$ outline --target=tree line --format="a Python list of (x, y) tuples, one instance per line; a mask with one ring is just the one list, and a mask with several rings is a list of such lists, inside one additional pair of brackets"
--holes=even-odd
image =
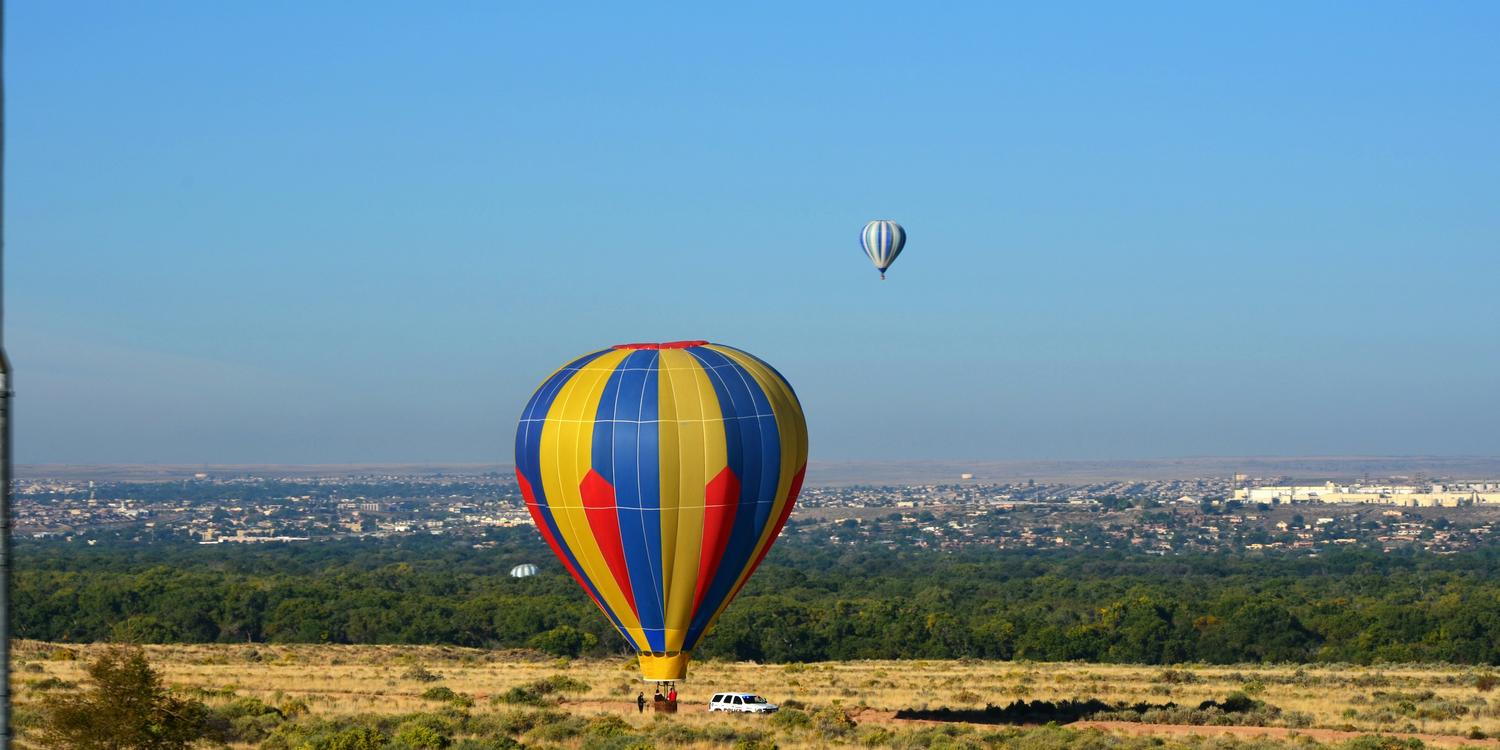
[[(1185, 662), (1436, 662), (1500, 665), (1500, 549), (1445, 556), (1347, 548), (1318, 557), (1232, 554), (1159, 557), (1126, 553), (1088, 554), (857, 548), (819, 544), (793, 535), (778, 545), (701, 646), (697, 657), (790, 662), (874, 658), (955, 658), (1065, 660), (1158, 664)], [(126, 545), (87, 547), (55, 541), (22, 541), (15, 554), (15, 628), (20, 637), (54, 641), (447, 644), (480, 647), (531, 647), (568, 655), (624, 652), (625, 644), (529, 529), (494, 530), (483, 545), (444, 536), (257, 546)], [(505, 573), (520, 561), (541, 563), (542, 575), (514, 580)]]

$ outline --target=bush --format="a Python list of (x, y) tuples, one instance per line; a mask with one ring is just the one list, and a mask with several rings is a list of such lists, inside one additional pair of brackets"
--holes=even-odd
[(355, 727), (340, 732), (323, 741), (306, 745), (306, 750), (380, 750), (386, 746), (386, 738), (378, 731), (369, 727)]
[(566, 657), (576, 657), (598, 644), (598, 638), (592, 634), (567, 625), (562, 625), (547, 631), (537, 634), (528, 641), (528, 646), (555, 656)]
[(581, 718), (565, 714), (555, 713), (546, 722), (539, 725), (528, 734), (528, 738), (544, 742), (561, 742), (575, 738), (582, 734), (587, 727), (587, 722)]
[(496, 697), (495, 701), (516, 705), (546, 706), (557, 705), (557, 693), (578, 693), (585, 692), (591, 687), (583, 681), (563, 675), (553, 675), (527, 684), (513, 687)]
[(1406, 739), (1383, 735), (1362, 735), (1337, 746), (1344, 750), (1423, 750), (1424, 745), (1421, 741), (1414, 738)]
[(414, 750), (443, 750), (451, 745), (451, 738), (427, 722), (419, 720), (412, 720), (400, 725), (395, 732), (393, 740)]
[(470, 738), (461, 740), (450, 746), (450, 750), (521, 750), (523, 746), (509, 738), (476, 739)]
[(31, 689), (39, 691), (46, 691), (62, 689), (66, 689), (70, 690), (77, 687), (76, 683), (55, 677), (48, 677), (31, 683), (30, 684)]
[(87, 749), (108, 747), (162, 750), (184, 750), (210, 733), (210, 712), (202, 703), (175, 697), (170, 694), (139, 648), (116, 648), (108, 650), (86, 668), (89, 685), (83, 692), (61, 696), (49, 695), (44, 703), (41, 734), (45, 747)]
[(630, 724), (620, 717), (615, 715), (603, 715), (589, 721), (586, 734), (592, 737), (611, 737), (631, 734), (634, 730)]
[(403, 679), (415, 680), (421, 682), (435, 682), (443, 679), (442, 675), (431, 672), (420, 665), (413, 665), (402, 674)]
[(776, 713), (772, 715), (770, 723), (777, 728), (783, 730), (792, 730), (808, 728), (812, 723), (812, 718), (804, 711), (794, 708), (787, 708), (783, 707)]
[(534, 685), (515, 686), (496, 696), (495, 701), (513, 705), (524, 705), (540, 707), (553, 706), (557, 704), (557, 700), (536, 690)]
[(533, 683), (540, 692), (547, 693), (563, 692), (568, 693), (580, 693), (587, 692), (590, 688), (589, 684), (581, 680), (563, 674), (555, 674)]
[(1166, 669), (1157, 674), (1156, 682), (1167, 684), (1195, 684), (1202, 681), (1197, 675), (1189, 671), (1173, 669)]
[(841, 707), (831, 706), (816, 710), (811, 716), (814, 730), (824, 739), (841, 739), (850, 735), (855, 729), (857, 724)]
[(778, 747), (774, 740), (763, 738), (742, 738), (737, 740), (734, 746), (735, 750), (778, 750)]
[(266, 740), (286, 719), (285, 714), (279, 709), (268, 705), (255, 697), (240, 697), (214, 710), (215, 724), (221, 741), (247, 743), (260, 742)]
[(495, 727), (498, 731), (511, 736), (519, 736), (539, 726), (566, 718), (567, 714), (557, 711), (538, 711), (516, 710), (497, 717)]
[(469, 695), (456, 692), (445, 686), (435, 686), (425, 691), (419, 695), (424, 700), (440, 701), (467, 708), (473, 706), (473, 699)]

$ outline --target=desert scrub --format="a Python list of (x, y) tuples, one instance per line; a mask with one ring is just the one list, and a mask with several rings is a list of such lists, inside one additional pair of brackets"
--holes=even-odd
[(436, 682), (443, 679), (442, 675), (430, 671), (419, 664), (410, 667), (402, 673), (401, 678), (409, 680), (414, 680), (420, 682)]
[(456, 692), (445, 686), (434, 686), (424, 691), (420, 696), (424, 700), (444, 702), (457, 707), (464, 708), (472, 707), (474, 703), (473, 698), (466, 694)]
[(531, 745), (543, 742), (563, 742), (578, 737), (588, 728), (588, 723), (584, 718), (566, 714), (538, 725), (523, 736), (523, 744)]
[(549, 706), (558, 704), (561, 693), (583, 693), (589, 691), (590, 685), (580, 680), (564, 675), (553, 675), (522, 685), (515, 686), (493, 699), (496, 702), (518, 705)]

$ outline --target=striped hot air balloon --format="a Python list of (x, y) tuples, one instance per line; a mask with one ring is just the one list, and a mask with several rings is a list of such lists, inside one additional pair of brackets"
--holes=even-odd
[(875, 220), (866, 224), (861, 235), (861, 244), (865, 252), (880, 273), (883, 281), (887, 269), (892, 265), (903, 249), (906, 238), (905, 230), (897, 222), (886, 220)]
[(538, 574), (539, 570), (536, 565), (527, 563), (515, 566), (510, 571), (509, 575), (514, 578), (522, 578), (534, 576)]
[(776, 370), (747, 352), (701, 340), (669, 343), (620, 345), (579, 357), (544, 381), (523, 411), (517, 431), (516, 462), (519, 486), (537, 527), (558, 558), (639, 655), (644, 679), (662, 681), (684, 679), (690, 654), (763, 559), (788, 518), (803, 482), (808, 448), (805, 420), (794, 390)]

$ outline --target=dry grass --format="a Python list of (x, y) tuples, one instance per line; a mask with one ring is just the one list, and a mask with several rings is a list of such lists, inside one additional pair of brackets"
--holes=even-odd
[[(1489, 670), (1438, 666), (1288, 666), (1180, 667), (939, 661), (866, 661), (812, 664), (695, 663), (681, 688), (685, 711), (673, 720), (694, 724), (757, 721), (754, 717), (709, 716), (700, 707), (712, 692), (731, 689), (758, 692), (777, 702), (795, 700), (810, 706), (868, 707), (861, 721), (891, 721), (886, 713), (902, 708), (975, 707), (1017, 700), (1099, 699), (1110, 702), (1172, 702), (1191, 706), (1241, 690), (1285, 711), (1307, 713), (1313, 726), (1364, 731), (1419, 731), (1457, 735), (1476, 727), (1487, 734), (1500, 734), (1500, 690), (1489, 691), (1480, 677)], [(639, 689), (649, 691), (628, 659), (558, 661), (527, 652), (503, 652), (444, 647), (350, 646), (183, 645), (146, 647), (148, 656), (174, 688), (257, 697), (275, 705), (300, 697), (315, 715), (399, 714), (433, 710), (434, 703), (419, 696), (431, 687), (443, 686), (475, 698), (474, 713), (503, 712), (511, 707), (490, 701), (510, 688), (555, 675), (566, 675), (589, 684), (587, 692), (569, 696), (562, 708), (578, 714), (618, 713), (634, 724), (650, 722), (653, 716), (636, 717), (632, 700)], [(18, 704), (24, 708), (39, 699), (41, 680), (82, 681), (84, 663), (103, 646), (62, 646), (33, 642), (16, 643), (13, 668)], [(435, 681), (417, 678), (423, 670), (441, 677)]]

